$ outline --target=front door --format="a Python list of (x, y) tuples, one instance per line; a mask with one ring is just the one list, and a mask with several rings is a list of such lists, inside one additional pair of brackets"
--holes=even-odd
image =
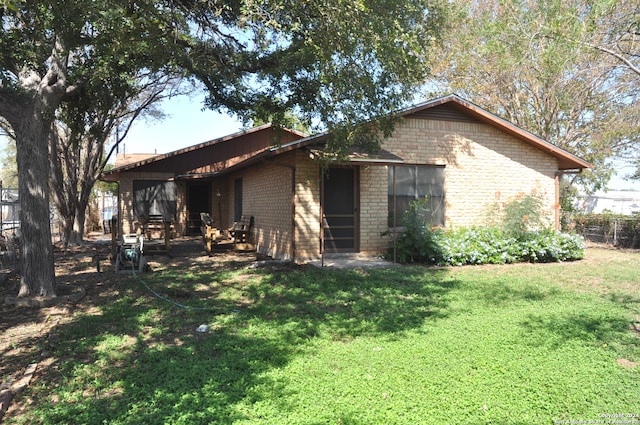
[(322, 203), (323, 215), (323, 239), (324, 252), (330, 253), (345, 252), (357, 252), (359, 248), (358, 227), (359, 229), (358, 198), (358, 182), (356, 169), (352, 167), (344, 167), (342, 168), (330, 168), (323, 171)]
[(200, 229), (201, 224), (200, 213), (204, 212), (211, 213), (211, 189), (209, 184), (190, 184), (188, 187), (188, 210), (189, 216), (187, 234), (192, 235), (200, 234), (201, 230)]

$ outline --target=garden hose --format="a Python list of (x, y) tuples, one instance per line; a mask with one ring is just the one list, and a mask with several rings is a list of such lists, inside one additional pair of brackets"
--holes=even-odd
[(132, 273), (153, 296), (159, 299), (167, 302), (175, 306), (180, 308), (198, 311), (214, 311), (214, 308), (199, 307), (191, 306), (182, 304), (168, 298), (158, 293), (149, 286), (136, 272), (133, 261), (132, 264)]

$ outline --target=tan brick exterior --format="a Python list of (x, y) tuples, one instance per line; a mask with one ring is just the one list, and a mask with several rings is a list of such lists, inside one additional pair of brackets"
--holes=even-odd
[(488, 209), (497, 201), (502, 202), (523, 193), (529, 194), (535, 189), (544, 194), (549, 220), (553, 219), (555, 204), (555, 174), (558, 170), (557, 161), (554, 157), (486, 124), (466, 122), (454, 122), (418, 119), (407, 119), (397, 129), (393, 137), (384, 143), (384, 147), (402, 158), (408, 163), (445, 165), (445, 226), (449, 228), (482, 224), (486, 222)]
[(294, 259), (298, 260), (318, 258), (320, 254), (319, 246), (320, 214), (320, 188), (319, 184), (320, 168), (303, 151), (297, 150), (229, 176), (230, 182), (241, 177), (243, 182), (243, 215), (253, 215), (255, 219), (252, 238), (258, 252), (280, 259)]
[(387, 238), (381, 235), (388, 230), (388, 173), (387, 166), (376, 166), (360, 167), (360, 251), (368, 253), (378, 253), (383, 252), (387, 244)]
[[(405, 164), (422, 165), (439, 165), (445, 167), (445, 226), (450, 228), (486, 224), (488, 209), (497, 203), (502, 203), (518, 195), (536, 190), (544, 194), (544, 201), (551, 224), (557, 206), (555, 180), (558, 164), (556, 158), (492, 126), (483, 123), (415, 118), (410, 116), (398, 125), (393, 136), (383, 143), (383, 148), (403, 159)], [(254, 215), (253, 241), (259, 252), (281, 259), (309, 260), (320, 257), (320, 165), (310, 159), (304, 148), (274, 156), (228, 175), (211, 179), (212, 191), (212, 215), (217, 223), (221, 214), (223, 227), (231, 226), (234, 215), (234, 180), (243, 178), (243, 215)], [(388, 230), (388, 166), (377, 164), (354, 164), (359, 173), (359, 238), (360, 252), (379, 253), (387, 248), (389, 235), (383, 236)], [(131, 194), (133, 179), (158, 180), (173, 178), (171, 174), (129, 172), (120, 182), (120, 206), (122, 227), (127, 232), (135, 231)], [(178, 215), (176, 222), (176, 233), (183, 234), (187, 219), (187, 209), (185, 195), (188, 182), (178, 181)]]
[(295, 213), (296, 219), (295, 223), (296, 249), (296, 260), (318, 258), (320, 254), (320, 176), (321, 174), (319, 165), (310, 160), (303, 152), (297, 150), (296, 155), (295, 203)]
[(246, 216), (254, 216), (254, 225), (252, 233), (252, 238), (258, 252), (277, 258), (286, 259), (293, 259), (293, 239), (292, 230), (293, 214), (292, 191), (294, 172), (293, 155), (284, 155), (271, 161), (247, 168), (240, 174), (234, 174), (234, 179), (242, 176), (243, 196), (243, 207), (242, 214)]

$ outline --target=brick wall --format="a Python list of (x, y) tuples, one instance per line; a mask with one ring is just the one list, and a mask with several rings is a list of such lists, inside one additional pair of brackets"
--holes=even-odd
[(295, 188), (295, 214), (296, 259), (314, 259), (320, 257), (320, 169), (317, 163), (312, 162), (307, 155), (299, 150), (295, 152), (296, 163)]
[(293, 254), (292, 233), (292, 219), (293, 215), (292, 192), (294, 170), (293, 169), (293, 155), (288, 154), (279, 157), (274, 161), (246, 168), (241, 174), (233, 176), (232, 180), (241, 176), (243, 183), (243, 209), (242, 214), (246, 216), (254, 216), (254, 224), (252, 237), (258, 252), (280, 259), (291, 259)]
[[(303, 151), (296, 151), (276, 157), (274, 160), (246, 168), (227, 177), (228, 190), (222, 192), (223, 217), (233, 216), (233, 183), (236, 178), (243, 178), (243, 215), (253, 215), (255, 219), (252, 238), (258, 252), (279, 259), (292, 259), (301, 260), (314, 259), (320, 257), (319, 242), (320, 189), (318, 180), (320, 173), (319, 166), (310, 160)], [(295, 215), (295, 229), (292, 223)]]
[(387, 238), (380, 235), (389, 229), (387, 224), (388, 218), (388, 170), (386, 166), (373, 165), (371, 166), (360, 167), (360, 248), (361, 252), (370, 253), (378, 253), (385, 250), (387, 243)]

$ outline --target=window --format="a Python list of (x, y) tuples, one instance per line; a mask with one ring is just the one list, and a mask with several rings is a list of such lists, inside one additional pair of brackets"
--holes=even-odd
[(163, 217), (175, 216), (177, 208), (176, 205), (176, 185), (174, 181), (142, 180), (133, 180), (134, 214), (138, 217), (144, 215), (148, 216), (155, 215), (159, 215)]
[[(399, 224), (402, 217), (413, 201), (420, 200), (428, 202), (425, 212), (427, 221), (433, 225), (444, 225), (444, 166), (389, 166), (388, 193), (389, 225)], [(394, 220), (394, 212), (398, 214)]]

